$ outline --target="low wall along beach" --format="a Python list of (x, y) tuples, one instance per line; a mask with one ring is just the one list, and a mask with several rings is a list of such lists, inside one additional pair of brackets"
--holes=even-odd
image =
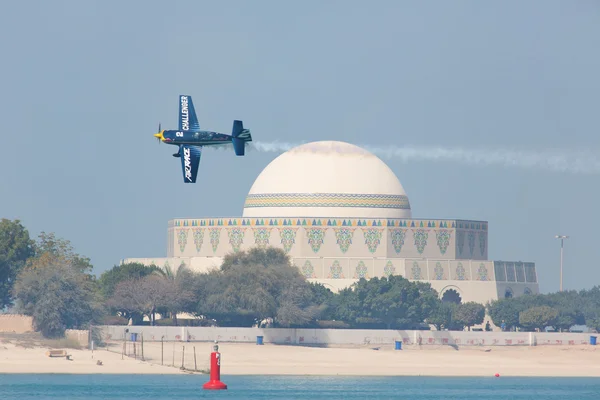
[(138, 326), (98, 326), (103, 338), (108, 341), (120, 341), (143, 340), (149, 342), (155, 341), (212, 342), (254, 343), (261, 337), (264, 344), (298, 345), (386, 345), (401, 341), (403, 345), (423, 345), (490, 346), (585, 345), (590, 344), (590, 339), (600, 335), (585, 333), (509, 332), (429, 331), (389, 330), (313, 329), (249, 328), (199, 327), (160, 327)]
[(18, 314), (0, 314), (0, 332), (5, 333), (18, 333), (16, 334), (24, 333), (33, 332), (33, 320), (31, 316), (27, 316)]

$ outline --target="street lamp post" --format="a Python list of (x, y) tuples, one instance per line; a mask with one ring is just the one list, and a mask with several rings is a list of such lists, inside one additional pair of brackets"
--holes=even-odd
[(560, 259), (560, 290), (562, 293), (563, 289), (563, 257), (564, 239), (568, 239), (569, 237), (570, 236), (560, 235), (556, 235), (555, 238), (561, 240)]

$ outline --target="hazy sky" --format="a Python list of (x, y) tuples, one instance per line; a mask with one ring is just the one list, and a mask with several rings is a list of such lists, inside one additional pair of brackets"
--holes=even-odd
[(559, 290), (559, 244), (554, 234), (570, 235), (565, 252), (565, 289), (589, 288), (600, 283), (600, 245), (598, 206), (600, 202), (600, 2), (592, 0), (570, 1), (306, 1), (4, 1), (0, 4), (0, 111), (3, 139), (0, 143), (0, 217), (21, 219), (33, 236), (47, 230), (72, 241), (78, 252), (91, 257), (97, 274), (111, 267), (125, 257), (165, 257), (168, 219), (241, 215), (244, 199), (255, 178), (278, 154), (254, 151), (240, 158), (231, 151), (204, 151), (196, 185), (183, 185), (179, 161), (171, 156), (175, 149), (153, 139), (159, 120), (166, 129), (177, 127), (178, 94), (192, 94), (201, 127), (229, 134), (233, 119), (242, 119), (257, 141), (305, 142), (319, 140), (339, 140), (376, 147), (403, 146), (437, 147), (471, 151), (470, 159), (500, 151), (525, 151), (520, 163), (544, 161), (546, 152), (588, 152), (582, 163), (591, 173), (562, 172), (521, 166), (479, 165), (452, 160), (385, 159), (407, 190), (415, 218), (453, 218), (489, 220), (490, 259), (535, 261), (542, 292)]

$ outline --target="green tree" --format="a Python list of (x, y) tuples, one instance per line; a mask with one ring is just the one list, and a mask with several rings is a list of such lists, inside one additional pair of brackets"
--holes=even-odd
[(108, 299), (113, 295), (116, 287), (120, 282), (132, 279), (140, 279), (151, 274), (162, 273), (161, 269), (154, 265), (150, 266), (147, 266), (141, 263), (133, 262), (117, 265), (101, 274), (99, 281), (100, 286), (103, 296)]
[(48, 245), (47, 237), (54, 238), (54, 235), (40, 234), (39, 242), (35, 244), (36, 256), (28, 259), (27, 264), (20, 272), (15, 282), (14, 293), (18, 307), (24, 314), (33, 316), (34, 327), (47, 337), (58, 337), (64, 334), (65, 329), (78, 328), (86, 328), (90, 322), (99, 321), (103, 314), (97, 282), (92, 275), (84, 272), (92, 268), (85, 265), (88, 259), (73, 252), (69, 241), (61, 239), (52, 240), (59, 245), (54, 246)]
[(520, 325), (529, 330), (537, 329), (544, 330), (548, 326), (553, 326), (559, 314), (558, 310), (548, 306), (531, 307), (519, 314), (519, 321)]
[(334, 317), (335, 310), (337, 306), (337, 302), (336, 301), (338, 296), (329, 289), (322, 284), (316, 282), (312, 282), (308, 284), (308, 285), (312, 293), (312, 302), (318, 306), (318, 313), (317, 318), (326, 320), (331, 319)]
[(255, 322), (268, 318), (274, 318), (277, 324), (284, 326), (303, 324), (309, 319), (313, 319), (318, 311), (311, 300), (313, 296), (307, 281), (300, 273), (297, 267), (293, 266), (289, 258), (283, 250), (270, 247), (265, 249), (258, 248), (226, 255), (220, 270), (206, 274), (197, 280), (196, 297), (199, 301), (198, 313), (217, 320), (222, 324), (231, 324), (239, 326), (252, 326)]
[(93, 267), (89, 258), (76, 253), (75, 252), (70, 241), (65, 239), (59, 238), (58, 239), (54, 233), (41, 232), (35, 245), (35, 252), (37, 256), (37, 260), (32, 260), (38, 265), (43, 265), (53, 259), (60, 258), (67, 264), (83, 273), (91, 273)]
[(7, 306), (11, 305), (13, 301), (12, 290), (17, 276), (19, 272), (25, 265), (28, 259), (35, 254), (34, 243), (31, 239), (27, 230), (19, 220), (11, 221), (3, 218), (0, 222), (0, 310)]
[(295, 326), (299, 327), (307, 325), (317, 317), (321, 311), (320, 305), (315, 304), (313, 293), (309, 285), (303, 280), (297, 279), (290, 283), (281, 293), (277, 300), (278, 304), (275, 316), (275, 320), (279, 326), (286, 327), (291, 327)]
[(462, 330), (462, 325), (458, 324), (453, 318), (454, 310), (458, 305), (454, 303), (450, 302), (444, 302), (440, 301), (435, 308), (430, 314), (426, 321), (427, 323), (435, 326), (437, 330), (447, 329), (450, 330)]
[(33, 316), (34, 327), (46, 337), (59, 337), (64, 335), (65, 329), (87, 328), (95, 316), (100, 316), (102, 311), (93, 282), (85, 275), (71, 266), (58, 261), (47, 264), (42, 268), (26, 268), (21, 271), (15, 284), (15, 294), (19, 307), (24, 314)]
[(500, 299), (490, 302), (487, 306), (490, 317), (496, 326), (501, 326), (502, 322), (506, 323), (506, 328), (508, 329), (519, 326), (519, 313), (524, 310), (523, 304), (518, 303), (515, 298), (509, 298), (507, 299)]
[(464, 326), (467, 326), (470, 332), (471, 326), (481, 324), (483, 323), (485, 316), (485, 308), (482, 304), (474, 302), (469, 302), (458, 305), (454, 310), (454, 320)]
[(224, 256), (220, 269), (225, 272), (226, 272), (235, 267), (251, 266), (252, 265), (268, 268), (272, 266), (291, 266), (291, 261), (288, 255), (281, 249), (270, 246), (264, 249), (256, 247), (246, 251), (229, 253)]
[[(176, 294), (176, 288), (165, 279), (159, 275), (153, 274), (137, 279), (129, 279), (118, 283), (115, 289), (113, 297), (107, 302), (110, 307), (122, 310), (124, 315), (131, 316), (145, 315), (149, 318), (151, 325), (155, 325), (155, 315), (159, 308), (165, 308), (169, 306)], [(135, 321), (136, 324), (141, 321)]]
[(543, 296), (544, 301), (543, 304), (550, 306), (558, 310), (559, 314), (554, 325), (555, 329), (564, 330), (569, 330), (574, 325), (581, 325), (585, 324), (585, 318), (584, 313), (585, 305), (582, 294), (573, 290), (548, 294)]
[(555, 293), (531, 295), (499, 300), (491, 302), (488, 306), (488, 311), (494, 323), (498, 326), (504, 319), (508, 327), (512, 327), (519, 326), (519, 314), (524, 311), (532, 308), (545, 306), (553, 308), (558, 312), (558, 316), (553, 322), (552, 326), (557, 329), (564, 330), (568, 330), (571, 326), (585, 323), (586, 319), (586, 311), (591, 303), (585, 299), (586, 292), (568, 291)]
[(423, 322), (437, 307), (437, 294), (429, 284), (411, 282), (403, 277), (394, 275), (387, 278), (373, 278), (369, 280), (361, 279), (351, 287), (341, 292), (340, 304), (338, 315), (348, 322), (356, 324), (362, 321), (380, 321), (390, 329), (394, 326), (407, 328)]
[(194, 294), (194, 273), (183, 263), (175, 270), (168, 266), (158, 272), (166, 282), (167, 289), (171, 295), (167, 296), (163, 311), (168, 311), (176, 326), (178, 325), (177, 318), (177, 313), (185, 311), (191, 312), (195, 311), (197, 300)]
[(584, 316), (585, 325), (600, 332), (600, 286), (596, 286), (589, 290), (584, 290), (580, 292), (581, 304), (581, 309)]

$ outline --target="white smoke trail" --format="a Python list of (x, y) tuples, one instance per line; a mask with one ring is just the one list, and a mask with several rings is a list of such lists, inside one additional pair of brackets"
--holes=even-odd
[[(579, 152), (560, 150), (545, 150), (535, 151), (500, 149), (469, 149), (457, 147), (442, 147), (390, 146), (380, 147), (364, 145), (359, 146), (382, 158), (393, 159), (399, 159), (404, 162), (417, 161), (452, 162), (471, 165), (484, 166), (499, 166), (541, 170), (557, 172), (567, 172), (577, 174), (600, 174), (600, 155), (590, 152)], [(259, 142), (253, 142), (250, 147), (262, 152), (270, 152), (281, 153), (304, 143)]]

